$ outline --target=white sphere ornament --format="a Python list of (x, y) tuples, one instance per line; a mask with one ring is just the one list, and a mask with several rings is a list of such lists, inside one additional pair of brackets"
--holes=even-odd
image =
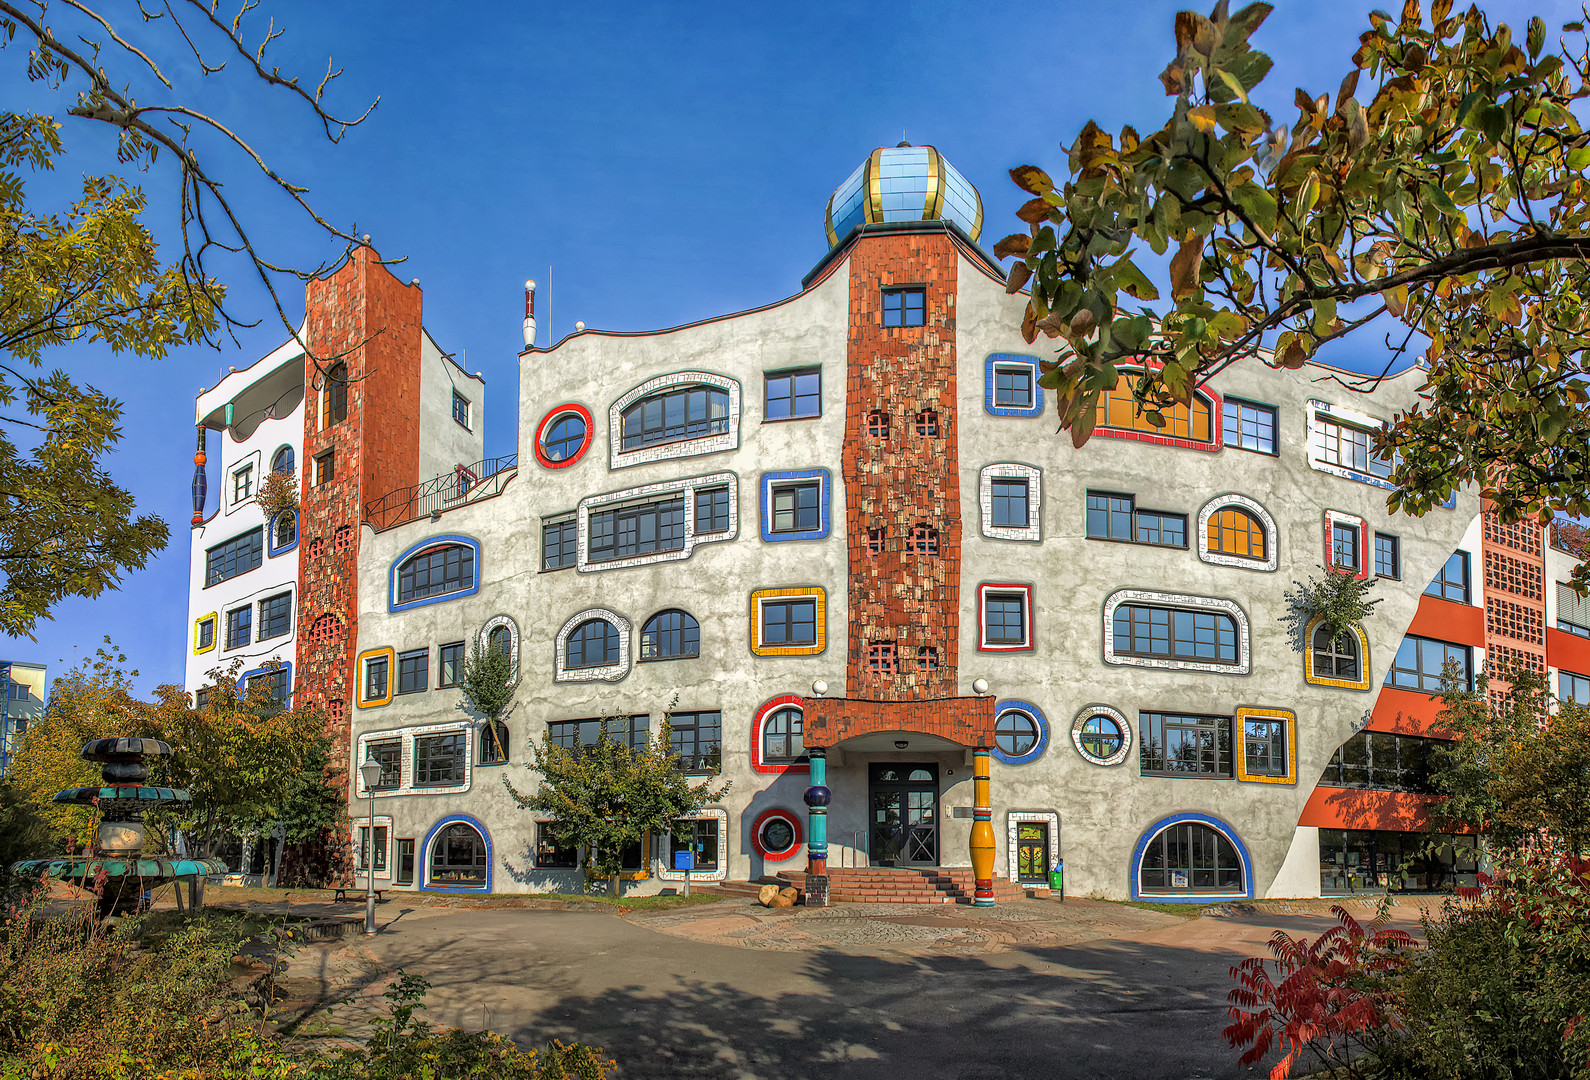
[(986, 695), (989, 689), (989, 685), (986, 679), (980, 678), (974, 680), (972, 687), (975, 694), (981, 696)]
[(813, 681), (812, 686), (812, 690), (815, 696), (822, 697), (828, 692), (828, 685), (825, 680), (818, 679)]

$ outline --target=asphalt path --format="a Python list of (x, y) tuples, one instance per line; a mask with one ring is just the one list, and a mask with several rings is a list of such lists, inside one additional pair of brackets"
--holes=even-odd
[(1258, 954), (1273, 928), (1314, 935), (1331, 924), (1322, 916), (1198, 918), (1134, 936), (1052, 948), (1024, 948), (978, 956), (855, 955), (832, 950), (773, 952), (697, 942), (599, 912), (473, 909), (433, 916), (382, 908), (382, 934), (357, 943), (385, 965), (420, 972), (432, 982), (428, 1017), (437, 1024), (498, 1030), (528, 1048), (555, 1038), (603, 1047), (625, 1080), (680, 1078), (843, 1080), (851, 1077), (977, 1080), (1115, 1078), (1207, 1080), (1264, 1075), (1266, 1070), (1241, 1068), (1223, 1038), (1230, 967), (1243, 956)]

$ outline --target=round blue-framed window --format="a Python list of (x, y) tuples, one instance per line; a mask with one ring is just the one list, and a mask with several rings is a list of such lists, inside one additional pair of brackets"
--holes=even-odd
[(1001, 703), (996, 710), (992, 755), (1005, 764), (1018, 765), (1033, 761), (1043, 753), (1049, 741), (1049, 726), (1041, 709), (1029, 702), (1011, 700)]

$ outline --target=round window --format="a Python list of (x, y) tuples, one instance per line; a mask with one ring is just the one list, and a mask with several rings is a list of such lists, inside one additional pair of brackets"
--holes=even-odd
[(1095, 715), (1084, 722), (1080, 738), (1080, 744), (1084, 754), (1097, 760), (1109, 759), (1120, 749), (1123, 739), (1120, 727), (1113, 719), (1100, 715)]
[(1116, 766), (1126, 759), (1132, 748), (1133, 734), (1125, 716), (1118, 710), (1106, 705), (1094, 704), (1083, 708), (1075, 717), (1071, 731), (1072, 741), (1078, 753), (1090, 763), (1103, 766)]
[(1033, 719), (1025, 713), (1015, 710), (1007, 710), (998, 717), (995, 729), (995, 741), (997, 746), (1007, 754), (1014, 757), (1025, 755), (1035, 747), (1039, 738), (1037, 726)]
[(793, 826), (781, 818), (771, 820), (764, 825), (762, 835), (763, 846), (770, 851), (776, 852), (786, 850), (795, 843), (795, 836)]
[(558, 469), (568, 467), (580, 459), (589, 447), (592, 440), (592, 423), (589, 411), (577, 404), (569, 403), (554, 408), (545, 415), (538, 427), (535, 438), (535, 451), (538, 461), (547, 468)]
[(798, 817), (791, 811), (781, 808), (772, 808), (763, 812), (756, 820), (752, 833), (755, 847), (764, 858), (777, 861), (790, 858), (797, 853), (803, 839)]

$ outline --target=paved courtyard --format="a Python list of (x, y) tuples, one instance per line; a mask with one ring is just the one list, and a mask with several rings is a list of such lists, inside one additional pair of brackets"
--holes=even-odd
[(1238, 1068), (1222, 1037), (1229, 968), (1243, 956), (1259, 954), (1274, 928), (1314, 935), (1331, 923), (1320, 904), (1187, 919), (1128, 906), (1085, 901), (1024, 901), (981, 910), (958, 906), (854, 905), (770, 912), (738, 900), (700, 907), (620, 916), (603, 911), (436, 907), (396, 901), (380, 906), (380, 935), (311, 947), (296, 959), (286, 985), (301, 997), (353, 995), (316, 1020), (318, 1029), (358, 1036), (384, 1004), (380, 995), (396, 968), (422, 972), (431, 983), (429, 1018), (440, 1026), (491, 1027), (530, 1047), (554, 1038), (600, 1045), (618, 1062), (617, 1076), (628, 1078), (802, 1078), (893, 1077), (1007, 1080), (1100, 1077), (1213, 1079), (1264, 1074)]

